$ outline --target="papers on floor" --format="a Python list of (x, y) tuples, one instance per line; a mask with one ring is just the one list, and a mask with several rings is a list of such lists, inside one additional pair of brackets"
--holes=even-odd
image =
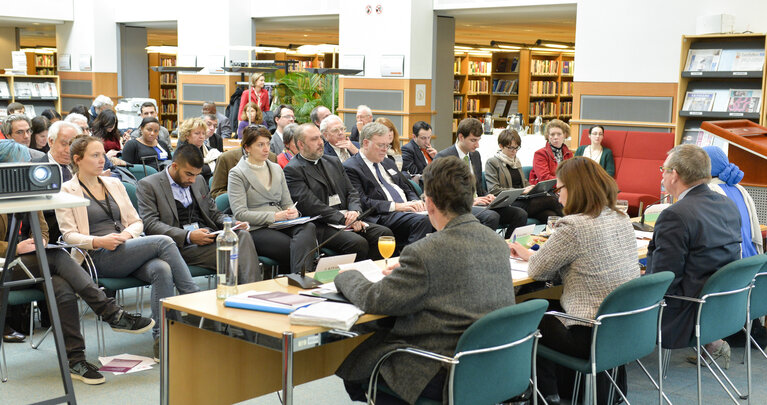
[(308, 222), (313, 221), (321, 216), (308, 217), (310, 216), (305, 216), (290, 220), (278, 221), (271, 224), (268, 228), (274, 229), (278, 229), (276, 230), (287, 228), (298, 225), (304, 224)]
[(510, 257), (510, 263), (512, 279), (516, 280), (528, 278), (528, 270), (529, 262), (515, 258)]
[[(156, 363), (153, 359), (148, 357), (129, 354), (123, 354), (119, 355), (103, 357), (99, 357), (99, 361), (103, 366), (98, 371), (104, 371), (113, 372), (114, 375), (118, 375), (130, 373), (152, 369), (152, 365)], [(126, 370), (124, 371), (115, 371), (117, 370)]]
[(334, 329), (340, 329), (348, 331), (351, 327), (364, 312), (354, 305), (335, 302), (329, 302), (325, 301), (297, 309), (289, 315), (291, 324), (300, 325), (321, 326)]
[(303, 295), (280, 292), (264, 291), (247, 291), (225, 299), (224, 305), (228, 307), (253, 310), (276, 313), (288, 314), (301, 307), (323, 301), (323, 298), (312, 297)]

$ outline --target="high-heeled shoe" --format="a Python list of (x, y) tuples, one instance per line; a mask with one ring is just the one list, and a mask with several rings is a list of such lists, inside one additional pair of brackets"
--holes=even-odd
[[(717, 350), (711, 353), (712, 358), (715, 360), (723, 359), (723, 363), (724, 369), (729, 369), (731, 360), (731, 348), (727, 342), (724, 340)], [(692, 364), (696, 364), (696, 355), (692, 355), (687, 357), (687, 361)], [(711, 365), (712, 359), (705, 355), (701, 358), (707, 363), (705, 364)]]

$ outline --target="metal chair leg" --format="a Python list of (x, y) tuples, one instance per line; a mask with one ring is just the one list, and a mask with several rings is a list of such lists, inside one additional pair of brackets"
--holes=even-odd
[(0, 351), (1, 355), (0, 362), (0, 380), (4, 383), (8, 381), (8, 374), (5, 353), (5, 345), (4, 345), (0, 343)]
[(582, 374), (581, 373), (576, 371), (575, 376), (573, 390), (572, 398), (571, 399), (571, 404), (576, 404), (578, 399), (580, 388), (580, 383)]

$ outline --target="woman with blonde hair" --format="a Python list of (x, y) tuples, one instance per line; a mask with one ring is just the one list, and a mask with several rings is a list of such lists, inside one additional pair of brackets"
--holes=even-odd
[(206, 182), (211, 178), (215, 169), (215, 161), (221, 154), (217, 149), (209, 148), (205, 143), (207, 136), (208, 127), (204, 120), (198, 117), (194, 117), (183, 121), (179, 127), (178, 131), (179, 135), (177, 147), (178, 148), (186, 144), (191, 144), (198, 148), (203, 158), (204, 163), (201, 174)]
[(250, 77), (249, 84), (249, 88), (242, 93), (238, 115), (238, 117), (241, 117), (246, 105), (250, 103), (254, 103), (259, 107), (261, 111), (270, 111), (269, 92), (264, 88), (265, 82), (264, 74), (258, 73), (253, 73)]
[(542, 148), (535, 152), (533, 159), (533, 167), (529, 176), (529, 183), (534, 185), (542, 181), (554, 179), (557, 167), (562, 162), (573, 157), (573, 153), (569, 149), (563, 142), (570, 135), (570, 129), (569, 125), (562, 121), (557, 119), (552, 119), (546, 126), (544, 133), (547, 144)]
[(240, 121), (238, 125), (237, 133), (237, 137), (241, 140), (243, 130), (248, 126), (253, 125), (257, 125), (262, 124), (263, 120), (263, 115), (261, 110), (257, 104), (253, 102), (249, 102), (244, 108), (239, 118)]
[(384, 117), (380, 117), (374, 121), (381, 124), (382, 124), (388, 128), (389, 132), (388, 134), (389, 138), (389, 148), (387, 151), (387, 158), (388, 158), (396, 162), (398, 156), (401, 163), (401, 159), (402, 153), (400, 143), (398, 130), (392, 121)]

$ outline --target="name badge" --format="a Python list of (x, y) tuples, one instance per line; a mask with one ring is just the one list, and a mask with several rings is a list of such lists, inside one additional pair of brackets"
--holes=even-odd
[(391, 176), (395, 176), (397, 174), (396, 170), (392, 169), (389, 169), (387, 170), (388, 172)]
[(341, 205), (341, 200), (339, 195), (337, 194), (335, 194), (331, 196), (330, 195), (328, 205), (331, 206)]
[(195, 223), (188, 224), (183, 226), (183, 229), (187, 231), (193, 231), (199, 229), (199, 226), (197, 222), (193, 222)]

